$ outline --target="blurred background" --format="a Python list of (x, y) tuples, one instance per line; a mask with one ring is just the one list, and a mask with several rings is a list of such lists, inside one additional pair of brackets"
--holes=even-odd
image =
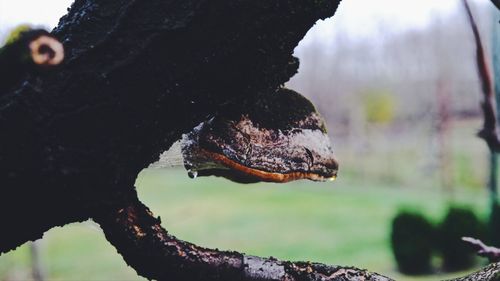
[[(463, 234), (477, 237), (500, 247), (500, 212), (496, 202), (496, 156), (490, 154), (485, 142), (475, 135), (482, 126), (480, 85), (476, 69), (474, 40), (460, 0), (349, 0), (342, 2), (335, 16), (315, 25), (294, 51), (301, 61), (299, 72), (287, 85), (310, 98), (327, 121), (330, 135), (340, 166), (339, 178), (333, 183), (318, 183), (303, 181), (280, 185), (268, 184), (239, 185), (222, 179), (210, 178), (189, 179), (182, 168), (146, 169), (138, 176), (136, 184), (140, 197), (163, 222), (164, 227), (179, 238), (207, 247), (242, 251), (248, 254), (295, 260), (312, 260), (329, 264), (352, 265), (381, 273), (399, 280), (437, 280), (462, 275), (483, 266), (486, 261), (475, 257), (459, 239)], [(141, 280), (107, 241), (95, 222), (89, 221), (50, 230), (35, 244), (29, 243), (0, 257), (0, 281), (34, 280)], [(21, 24), (53, 28), (71, 4), (70, 0), (35, 1), (25, 0), (0, 0), (0, 42), (4, 42), (12, 30)], [(493, 49), (500, 49), (500, 14), (488, 0), (469, 0), (493, 69)]]

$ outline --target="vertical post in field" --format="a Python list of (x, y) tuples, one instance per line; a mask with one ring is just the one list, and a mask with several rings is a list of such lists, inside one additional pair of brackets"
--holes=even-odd
[[(497, 104), (497, 112), (500, 112), (500, 106), (498, 101), (500, 100), (500, 22), (499, 24), (500, 17), (500, 12), (496, 9), (492, 12), (494, 13), (492, 17), (493, 21), (492, 28), (492, 61), (494, 73), (494, 77), (495, 93)], [(497, 202), (498, 189), (497, 187), (498, 162), (497, 153), (491, 151), (490, 161), (491, 165), (490, 172), (490, 177), (489, 186), (491, 202), (492, 208)]]
[(46, 279), (46, 271), (43, 264), (41, 255), (40, 250), (41, 247), (40, 242), (41, 244), (41, 239), (40, 239), (30, 243), (30, 252), (31, 262), (32, 276), (34, 281), (45, 281)]

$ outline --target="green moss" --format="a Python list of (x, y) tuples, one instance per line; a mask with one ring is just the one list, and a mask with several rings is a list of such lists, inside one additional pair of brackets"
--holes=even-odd
[(14, 43), (15, 41), (19, 40), (19, 39), (23, 33), (28, 31), (31, 29), (30, 25), (24, 24), (20, 25), (19, 25), (12, 30), (7, 37), (5, 44), (6, 45)]

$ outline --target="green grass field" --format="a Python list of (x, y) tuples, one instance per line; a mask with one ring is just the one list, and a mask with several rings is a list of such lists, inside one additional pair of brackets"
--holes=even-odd
[[(183, 170), (149, 170), (142, 171), (137, 180), (137, 184), (140, 198), (161, 218), (164, 226), (177, 237), (208, 247), (241, 251), (249, 254), (295, 260), (312, 260), (331, 264), (354, 265), (388, 275), (399, 280), (437, 280), (438, 276), (430, 276), (414, 279), (397, 274), (389, 245), (390, 223), (397, 210), (403, 208), (420, 210), (436, 221), (442, 217), (450, 200), (440, 189), (427, 186), (389, 186), (340, 177), (335, 183), (315, 183), (303, 181), (280, 185), (270, 184), (237, 185), (220, 178), (200, 178), (190, 181)], [(45, 234), (41, 247), (50, 280), (141, 280), (106, 241), (98, 226), (91, 222), (85, 222), (51, 230)], [(0, 256), (0, 281), (29, 280), (29, 247), (25, 245), (17, 250)], [(454, 194), (454, 203), (470, 206), (481, 216), (486, 215), (488, 202), (487, 193), (481, 189), (459, 188)], [(438, 278), (447, 278), (455, 275), (446, 275)]]

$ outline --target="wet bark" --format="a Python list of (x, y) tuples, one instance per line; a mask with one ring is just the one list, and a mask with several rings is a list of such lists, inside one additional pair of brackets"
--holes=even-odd
[(108, 240), (116, 247), (127, 263), (135, 269), (140, 275), (159, 280), (184, 280), (188, 281), (207, 280), (290, 280), (392, 280), (381, 275), (350, 267), (332, 266), (309, 262), (295, 262), (281, 261), (271, 257), (265, 258), (250, 256), (237, 252), (206, 249), (178, 239), (170, 234), (161, 227), (159, 219), (154, 217), (148, 208), (141, 203), (137, 198), (131, 198), (126, 207), (111, 210), (105, 214), (96, 217), (96, 221), (101, 225)]
[(111, 1), (77, 0), (52, 33), (65, 47), (65, 61), (56, 68), (41, 72), (28, 72), (16, 88), (0, 93), (0, 178), (2, 187), (9, 195), (0, 197), (0, 218), (6, 227), (0, 238), (0, 252), (6, 252), (29, 240), (39, 239), (45, 230), (71, 222), (86, 220), (113, 206), (121, 206), (134, 191), (135, 178), (141, 170), (157, 160), (159, 155), (184, 133), (232, 102), (237, 106), (242, 99), (252, 99), (275, 91), (297, 71), (299, 61), (291, 55), (293, 50), (311, 26), (319, 19), (333, 16), (339, 1), (209, 1), (205, 0), (177, 1), (137, 1), (133, 0)]

